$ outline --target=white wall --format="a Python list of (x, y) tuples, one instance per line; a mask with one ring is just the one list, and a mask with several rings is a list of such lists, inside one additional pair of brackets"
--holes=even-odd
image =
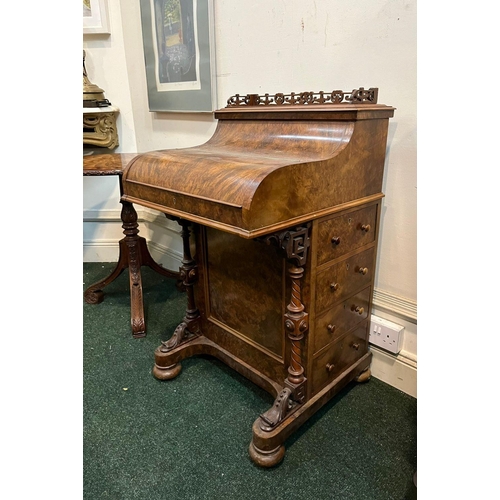
[[(390, 124), (386, 168), (383, 187), (384, 194), (373, 313), (406, 326), (403, 350), (399, 357), (388, 357), (374, 350), (373, 374), (416, 396), (416, 305), (417, 297), (416, 252), (417, 185), (416, 140), (416, 0), (410, 0), (256, 0), (249, 2), (230, 0), (214, 0), (216, 64), (218, 107), (223, 107), (232, 94), (290, 92), (379, 87), (379, 102), (398, 108)], [(109, 0), (111, 36), (84, 36), (84, 46), (88, 54), (87, 70), (91, 80), (105, 90), (106, 97), (121, 110), (118, 125), (121, 152), (127, 152), (195, 146), (211, 138), (216, 123), (210, 114), (189, 114), (151, 113), (148, 109), (139, 2), (124, 2)], [(118, 193), (110, 179), (86, 179), (84, 186), (84, 260), (109, 261), (120, 237)], [(172, 265), (179, 256), (181, 247), (176, 224), (161, 222), (148, 210), (142, 212), (141, 234), (147, 237), (154, 236), (152, 252), (166, 265)], [(401, 366), (397, 363), (403, 363), (405, 376), (396, 375), (389, 365)]]

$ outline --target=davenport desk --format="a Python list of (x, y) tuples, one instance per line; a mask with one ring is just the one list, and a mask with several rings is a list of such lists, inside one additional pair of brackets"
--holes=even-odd
[(368, 349), (369, 321), (371, 310), (388, 127), (395, 108), (377, 104), (377, 89), (360, 89), (349, 92), (315, 93), (233, 96), (226, 107), (215, 112), (218, 123), (212, 139), (198, 147), (157, 151), (137, 155), (124, 170), (122, 200), (159, 210), (182, 225), (184, 257), (180, 271), (187, 294), (187, 308), (183, 319), (170, 338), (155, 350), (154, 376), (163, 381), (179, 375), (182, 359), (201, 353), (215, 356), (274, 396), (275, 400), (271, 408), (255, 420), (249, 452), (255, 464), (271, 468), (284, 458), (284, 441), (351, 380), (364, 381), (370, 377), (371, 353)]

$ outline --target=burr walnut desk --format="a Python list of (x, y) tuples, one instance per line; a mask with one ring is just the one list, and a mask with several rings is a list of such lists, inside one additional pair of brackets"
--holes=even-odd
[[(90, 304), (97, 304), (103, 301), (104, 295), (102, 289), (116, 279), (128, 267), (129, 273), (131, 308), (131, 323), (132, 333), (135, 338), (145, 337), (146, 331), (142, 287), (141, 267), (145, 265), (164, 276), (175, 279), (179, 282), (179, 273), (173, 272), (158, 265), (151, 256), (144, 238), (139, 236), (137, 213), (132, 203), (121, 200), (122, 207), (121, 214), (124, 236), (119, 243), (119, 257), (116, 267), (109, 276), (87, 288), (84, 293), (84, 300)], [(123, 194), (122, 179), (123, 170), (127, 163), (138, 155), (130, 153), (92, 155), (83, 157), (83, 176), (102, 176), (117, 175), (119, 180), (120, 196)]]
[(344, 92), (233, 96), (226, 107), (215, 112), (218, 123), (213, 137), (204, 145), (184, 149), (155, 151), (139, 155), (129, 163), (123, 175), (123, 201), (158, 209), (181, 224), (184, 256), (180, 271), (187, 294), (186, 314), (170, 338), (155, 349), (154, 377), (165, 380), (178, 376), (183, 358), (198, 354), (213, 355), (273, 395), (275, 401), (271, 408), (255, 420), (249, 452), (255, 464), (269, 468), (284, 459), (284, 440), (349, 382), (368, 380), (371, 355), (368, 349), (368, 328), (371, 309), (388, 126), (395, 108), (377, 104), (377, 89)]

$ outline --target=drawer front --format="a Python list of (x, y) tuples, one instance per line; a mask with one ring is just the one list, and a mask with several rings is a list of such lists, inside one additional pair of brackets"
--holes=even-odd
[(312, 389), (314, 395), (364, 355), (367, 351), (367, 331), (368, 325), (367, 323), (362, 326), (349, 333), (326, 349), (317, 357), (313, 361), (313, 374)]
[(316, 311), (321, 312), (336, 303), (347, 298), (355, 291), (371, 283), (374, 271), (374, 248), (371, 248), (336, 264), (318, 273), (316, 279), (316, 290), (315, 294), (316, 302)]
[(371, 288), (369, 287), (354, 296), (339, 304), (317, 318), (315, 325), (313, 347), (314, 354), (329, 343), (335, 340), (367, 318), (369, 310)]
[(340, 257), (346, 253), (374, 241), (375, 236), (377, 209), (377, 205), (373, 205), (356, 211), (321, 222), (318, 227), (318, 265)]

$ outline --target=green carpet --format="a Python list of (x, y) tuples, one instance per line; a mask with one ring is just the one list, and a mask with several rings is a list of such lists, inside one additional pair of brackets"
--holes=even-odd
[[(104, 289), (105, 300), (96, 306), (83, 303), (84, 392), (83, 463), (84, 499), (147, 500), (205, 499), (402, 500), (417, 498), (412, 480), (416, 467), (417, 400), (372, 377), (368, 383), (350, 385), (318, 412), (285, 443), (286, 453), (283, 462), (273, 469), (262, 469), (253, 464), (248, 454), (252, 425), (257, 416), (269, 408), (273, 401), (271, 396), (217, 360), (207, 357), (195, 357), (183, 361), (181, 374), (172, 381), (159, 382), (151, 375), (155, 348), (170, 336), (183, 316), (186, 296), (175, 289), (175, 283), (144, 267), (142, 271), (147, 334), (144, 339), (134, 339), (131, 334), (128, 271)], [(85, 263), (83, 267), (84, 289), (107, 276), (115, 266), (111, 263)]]

